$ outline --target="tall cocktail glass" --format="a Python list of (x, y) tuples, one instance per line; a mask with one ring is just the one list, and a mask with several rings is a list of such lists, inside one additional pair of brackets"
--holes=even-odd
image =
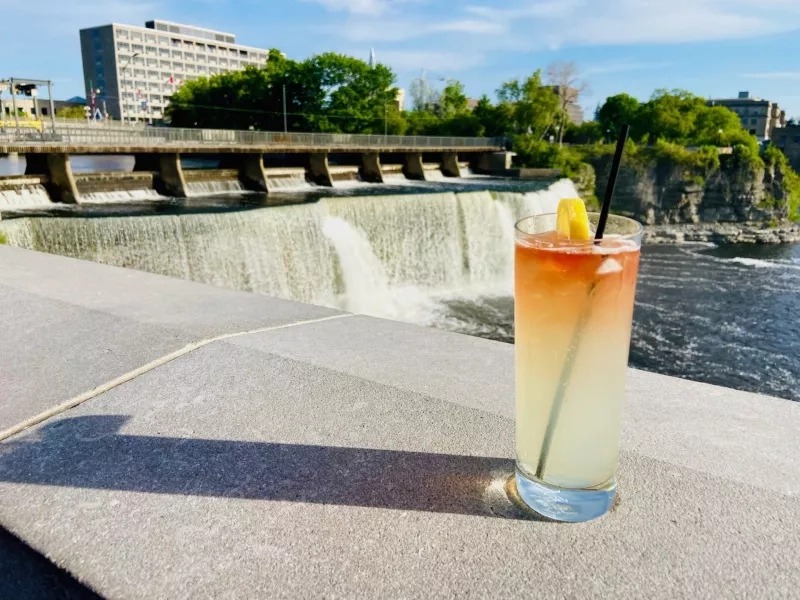
[[(622, 412), (642, 230), (637, 222), (623, 217), (609, 216), (603, 241), (574, 241), (556, 235), (556, 214), (525, 217), (516, 225), (515, 270), (516, 434), (516, 480), (518, 493), (524, 502), (540, 514), (561, 521), (587, 521), (608, 512), (615, 497)], [(592, 228), (596, 227), (599, 214), (588, 215)]]

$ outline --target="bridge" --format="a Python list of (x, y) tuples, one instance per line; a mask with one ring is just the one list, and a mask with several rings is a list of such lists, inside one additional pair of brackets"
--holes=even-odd
[(81, 195), (70, 165), (70, 155), (134, 155), (134, 173), (152, 173), (153, 187), (161, 194), (185, 198), (187, 187), (181, 157), (187, 156), (218, 159), (220, 169), (233, 170), (246, 190), (267, 192), (268, 167), (304, 167), (308, 181), (324, 186), (333, 186), (332, 165), (357, 167), (359, 178), (377, 184), (384, 181), (384, 165), (400, 171), (409, 179), (425, 180), (427, 170), (438, 169), (447, 177), (460, 177), (460, 164), (469, 163), (477, 172), (508, 167), (508, 155), (504, 150), (504, 138), (490, 138), (293, 133), (148, 127), (143, 129), (65, 126), (46, 133), (17, 133), (8, 141), (0, 141), (0, 154), (15, 153), (26, 157), (26, 177), (36, 177), (45, 186), (53, 202), (76, 203)]

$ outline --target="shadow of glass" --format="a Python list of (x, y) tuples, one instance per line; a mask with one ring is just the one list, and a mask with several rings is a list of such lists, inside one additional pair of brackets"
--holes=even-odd
[(509, 497), (507, 483), (513, 472), (513, 461), (509, 459), (388, 450), (294, 444), (124, 435), (117, 433), (128, 419), (121, 416), (94, 416), (65, 419), (45, 426), (22, 439), (0, 445), (0, 481), (83, 488), (121, 490), (165, 494), (209, 496), (341, 505), (534, 520), (544, 520), (520, 506)]

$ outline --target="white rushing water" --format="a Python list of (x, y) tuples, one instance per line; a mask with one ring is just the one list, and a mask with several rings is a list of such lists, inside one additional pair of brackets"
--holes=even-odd
[(560, 198), (577, 195), (570, 181), (562, 181), (543, 191), (523, 193), (479, 191), (329, 198), (316, 203), (220, 213), (129, 217), (18, 219), (3, 222), (3, 230), (13, 245), (306, 302), (377, 316), (428, 324), (435, 318), (437, 299), (474, 294), (509, 294), (513, 267), (513, 222), (529, 213), (553, 212)]
[(0, 190), (0, 209), (5, 208), (22, 208), (47, 205), (51, 204), (49, 197), (44, 187), (39, 184), (32, 184), (30, 185), (24, 185), (14, 189), (10, 189)]
[(187, 196), (193, 197), (200, 196), (205, 196), (219, 194), (240, 193), (247, 192), (239, 180), (229, 180), (215, 181), (211, 181), (198, 181), (186, 182), (186, 188)]
[(157, 200), (166, 198), (152, 189), (140, 189), (136, 190), (129, 190), (86, 193), (80, 195), (79, 204), (101, 204), (118, 203), (133, 202)]

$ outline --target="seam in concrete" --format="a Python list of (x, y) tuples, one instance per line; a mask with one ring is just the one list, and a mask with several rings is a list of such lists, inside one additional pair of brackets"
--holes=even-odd
[(101, 385), (21, 422), (0, 432), (0, 442), (65, 411), (69, 410), (87, 401), (116, 387), (134, 379), (139, 376), (209, 344), (231, 338), (311, 324), (355, 316), (352, 314), (347, 313), (321, 318), (239, 332), (224, 334), (189, 344), (180, 349), (152, 361)]

